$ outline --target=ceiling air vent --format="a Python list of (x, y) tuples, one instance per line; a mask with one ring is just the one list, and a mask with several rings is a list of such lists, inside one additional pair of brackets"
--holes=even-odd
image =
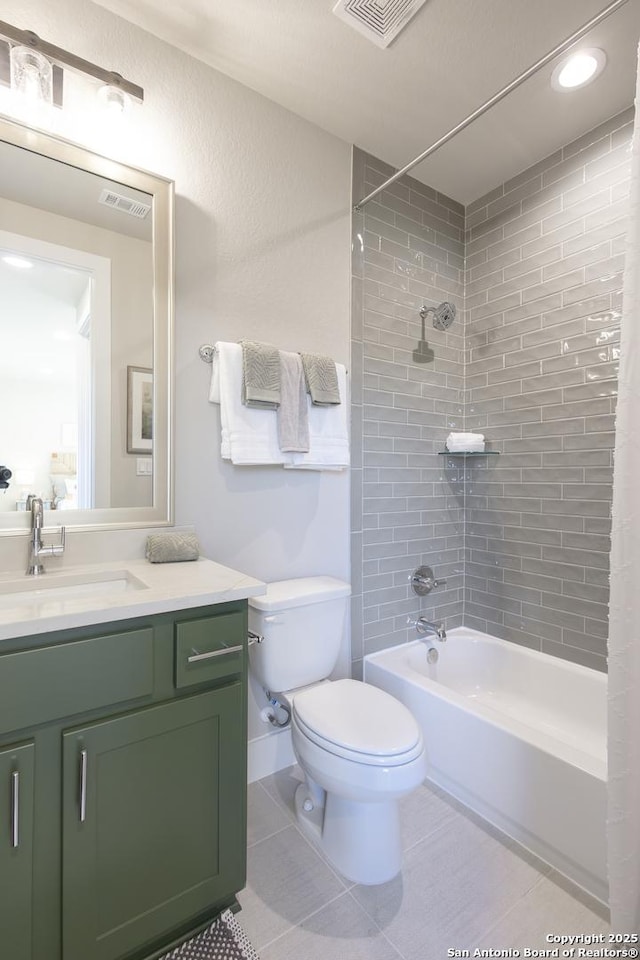
[(144, 220), (152, 206), (105, 189), (104, 189), (99, 198), (99, 202), (112, 208), (117, 209), (125, 213)]
[(394, 39), (424, 4), (427, 0), (338, 0), (333, 9), (334, 14), (380, 47), (386, 48)]

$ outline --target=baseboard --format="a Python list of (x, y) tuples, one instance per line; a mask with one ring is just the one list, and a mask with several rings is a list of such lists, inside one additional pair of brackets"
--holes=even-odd
[(290, 729), (289, 728), (248, 741), (248, 783), (253, 782), (294, 764), (296, 760), (293, 752)]

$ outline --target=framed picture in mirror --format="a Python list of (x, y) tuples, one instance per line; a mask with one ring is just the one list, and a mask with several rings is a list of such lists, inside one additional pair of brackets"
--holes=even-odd
[(152, 369), (134, 366), (127, 366), (127, 454), (148, 454), (152, 452), (153, 429), (153, 376)]

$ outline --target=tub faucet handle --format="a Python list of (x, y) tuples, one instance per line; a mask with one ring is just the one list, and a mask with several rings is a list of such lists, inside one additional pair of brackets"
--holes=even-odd
[(428, 566), (424, 565), (417, 568), (413, 573), (410, 579), (414, 591), (418, 596), (423, 596), (427, 594), (433, 589), (447, 583), (447, 579), (437, 579), (434, 574), (433, 570)]

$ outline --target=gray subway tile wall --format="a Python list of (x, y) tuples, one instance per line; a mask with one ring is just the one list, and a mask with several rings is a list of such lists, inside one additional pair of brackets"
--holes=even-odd
[[(407, 176), (353, 216), (352, 365), (354, 516), (353, 520), (354, 610), (352, 630), (354, 675), (360, 675), (362, 655), (415, 637), (406, 618), (420, 614), (455, 626), (461, 623), (557, 656), (605, 670), (608, 605), (608, 567), (614, 422), (633, 112), (630, 108), (465, 208)], [(466, 461), (437, 455), (451, 429), (481, 430), (499, 456)], [(411, 354), (421, 336), (420, 306), (450, 299), (460, 312), (448, 332), (434, 330), (428, 316), (424, 330), (435, 359), (418, 365)], [(354, 202), (382, 182), (393, 169), (356, 148), (353, 172)], [(427, 561), (449, 584), (421, 600), (412, 593), (407, 579), (414, 567)]]
[[(436, 451), (444, 449), (444, 439), (451, 429), (462, 429), (464, 414), (464, 207), (407, 176), (353, 217), (353, 261), (352, 350), (361, 360), (362, 380), (352, 380), (353, 432), (361, 437), (361, 458), (353, 457), (352, 484), (359, 515), (354, 520), (352, 551), (354, 570), (352, 649), (355, 676), (359, 675), (362, 655), (415, 637), (415, 630), (407, 626), (408, 618), (424, 615), (431, 619), (444, 618), (451, 626), (462, 623), (463, 589), (464, 497), (462, 468), (447, 471)], [(435, 355), (432, 363), (418, 365), (412, 358), (422, 334), (421, 305), (434, 306), (445, 300), (455, 303), (459, 315), (447, 332), (434, 329), (430, 316), (425, 321), (426, 338)], [(356, 149), (354, 153), (353, 188), (355, 202), (393, 173), (391, 167)], [(415, 596), (408, 579), (416, 567), (427, 560), (448, 583), (424, 601)]]
[[(466, 291), (476, 298), (466, 311), (466, 428), (484, 432), (502, 456), (482, 464), (468, 463), (466, 477), (465, 624), (573, 661), (605, 670), (608, 605), (609, 525), (622, 280), (626, 226), (632, 111), (626, 111), (467, 207)], [(520, 302), (504, 308), (504, 296), (520, 296)], [(487, 367), (487, 358), (501, 358), (501, 363)]]

